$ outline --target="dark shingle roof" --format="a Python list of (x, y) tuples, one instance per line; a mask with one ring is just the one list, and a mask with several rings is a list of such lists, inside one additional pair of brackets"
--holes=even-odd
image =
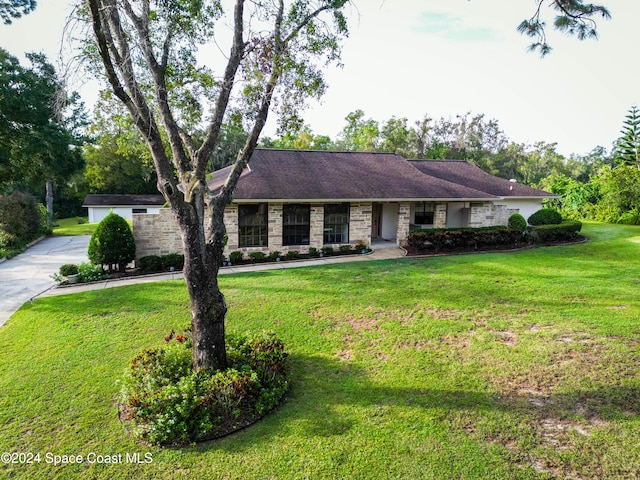
[(462, 183), (472, 188), (480, 190), (496, 196), (513, 197), (553, 197), (554, 195), (547, 192), (491, 175), (487, 173), (475, 165), (465, 161), (447, 160), (415, 160), (409, 162), (424, 174), (457, 183)]
[[(453, 182), (447, 179), (422, 173), (416, 166), (399, 155), (386, 153), (306, 151), (257, 149), (252, 156), (249, 166), (242, 174), (233, 195), (235, 200), (308, 200), (437, 199), (494, 199), (494, 194), (479, 190), (462, 182)], [(220, 190), (230, 170), (230, 166), (215, 172), (209, 186), (214, 192)]]
[(165, 200), (163, 196), (151, 194), (145, 195), (127, 195), (105, 194), (91, 194), (86, 196), (83, 205), (84, 207), (119, 206), (157, 205), (160, 206), (164, 204)]

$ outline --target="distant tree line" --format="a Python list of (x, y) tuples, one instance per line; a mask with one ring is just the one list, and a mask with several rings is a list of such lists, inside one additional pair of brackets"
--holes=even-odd
[(366, 116), (363, 110), (356, 110), (345, 117), (345, 125), (335, 139), (322, 135), (315, 135), (307, 125), (285, 133), (276, 139), (263, 138), (262, 147), (293, 149), (390, 152), (399, 154), (409, 159), (456, 159), (470, 161), (489, 173), (503, 178), (514, 179), (521, 183), (544, 189), (562, 197), (551, 202), (566, 218), (584, 219), (620, 223), (640, 224), (640, 112), (634, 105), (625, 117), (620, 138), (615, 141), (610, 149), (598, 145), (585, 155), (573, 154), (567, 158), (556, 151), (556, 144), (541, 141), (530, 145), (511, 141), (501, 129), (497, 120), (487, 118), (482, 114), (473, 115), (468, 113), (450, 118), (435, 119), (427, 115), (410, 125), (407, 118), (392, 117), (381, 123)]

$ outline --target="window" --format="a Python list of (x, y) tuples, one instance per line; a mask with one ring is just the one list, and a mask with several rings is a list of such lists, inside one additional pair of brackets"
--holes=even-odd
[(434, 204), (426, 202), (419, 202), (415, 204), (415, 216), (414, 223), (420, 225), (432, 225), (434, 222)]
[(342, 204), (326, 204), (324, 207), (324, 231), (323, 242), (326, 244), (332, 244), (336, 243), (345, 244), (349, 242), (349, 205), (347, 202)]
[(238, 210), (239, 220), (238, 218), (239, 232), (239, 247), (259, 247), (268, 245), (268, 225), (267, 204), (261, 204), (239, 205)]
[(285, 204), (283, 207), (283, 245), (309, 245), (310, 241), (310, 205), (292, 204)]
[(147, 209), (145, 208), (133, 208), (132, 211), (133, 214), (145, 214), (147, 213)]

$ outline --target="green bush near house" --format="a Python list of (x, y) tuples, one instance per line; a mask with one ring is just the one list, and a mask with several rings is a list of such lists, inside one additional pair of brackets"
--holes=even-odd
[(559, 224), (538, 225), (528, 227), (528, 231), (532, 242), (536, 243), (540, 243), (576, 240), (582, 228), (582, 222), (575, 220), (566, 220)]
[(508, 222), (508, 227), (523, 232), (527, 229), (527, 221), (522, 215), (518, 213), (514, 213), (509, 217)]
[(562, 216), (557, 210), (549, 208), (543, 208), (532, 214), (528, 219), (528, 223), (535, 226), (539, 225), (543, 225), (560, 224), (562, 221)]
[(159, 272), (162, 268), (162, 260), (160, 256), (154, 255), (149, 255), (140, 258), (137, 263), (140, 269), (145, 273), (150, 273)]
[(122, 217), (112, 212), (110, 212), (98, 225), (92, 236), (88, 246), (88, 256), (92, 263), (96, 265), (106, 266), (110, 273), (114, 268), (122, 273), (125, 269), (127, 264), (135, 259), (136, 248), (132, 230), (126, 220)]
[(167, 254), (160, 257), (161, 259), (162, 269), (169, 269), (174, 268), (175, 270), (179, 270), (183, 269), (184, 265), (184, 255), (177, 253), (170, 253), (172, 254)]
[(496, 226), (492, 227), (448, 229), (421, 229), (410, 233), (407, 244), (416, 253), (435, 253), (451, 251), (469, 251), (510, 248), (517, 248), (522, 242), (522, 232), (505, 226)]
[(266, 258), (266, 254), (263, 252), (252, 252), (248, 254), (250, 258), (255, 261), (264, 261)]
[(244, 253), (241, 251), (234, 251), (229, 254), (229, 259), (232, 264), (236, 264), (242, 262), (242, 261), (244, 257)]

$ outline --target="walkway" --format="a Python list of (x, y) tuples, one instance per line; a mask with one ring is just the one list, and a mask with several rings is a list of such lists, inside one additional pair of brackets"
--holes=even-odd
[(77, 264), (88, 261), (87, 248), (90, 236), (63, 236), (45, 238), (32, 246), (20, 255), (0, 263), (0, 327), (4, 324), (22, 305), (55, 286), (56, 282), (50, 276), (58, 272), (61, 265), (68, 263)]
[[(403, 257), (407, 252), (399, 248), (389, 246), (385, 248), (379, 248), (370, 254), (327, 257), (319, 259), (279, 262), (273, 262), (261, 264), (224, 267), (220, 269), (220, 275), (263, 271), (335, 264), (341, 263), (391, 259)], [(106, 288), (167, 280), (182, 280), (182, 272), (174, 272), (140, 276), (109, 280), (94, 283), (52, 288), (39, 295), (43, 297), (61, 295), (83, 291), (97, 290)]]

